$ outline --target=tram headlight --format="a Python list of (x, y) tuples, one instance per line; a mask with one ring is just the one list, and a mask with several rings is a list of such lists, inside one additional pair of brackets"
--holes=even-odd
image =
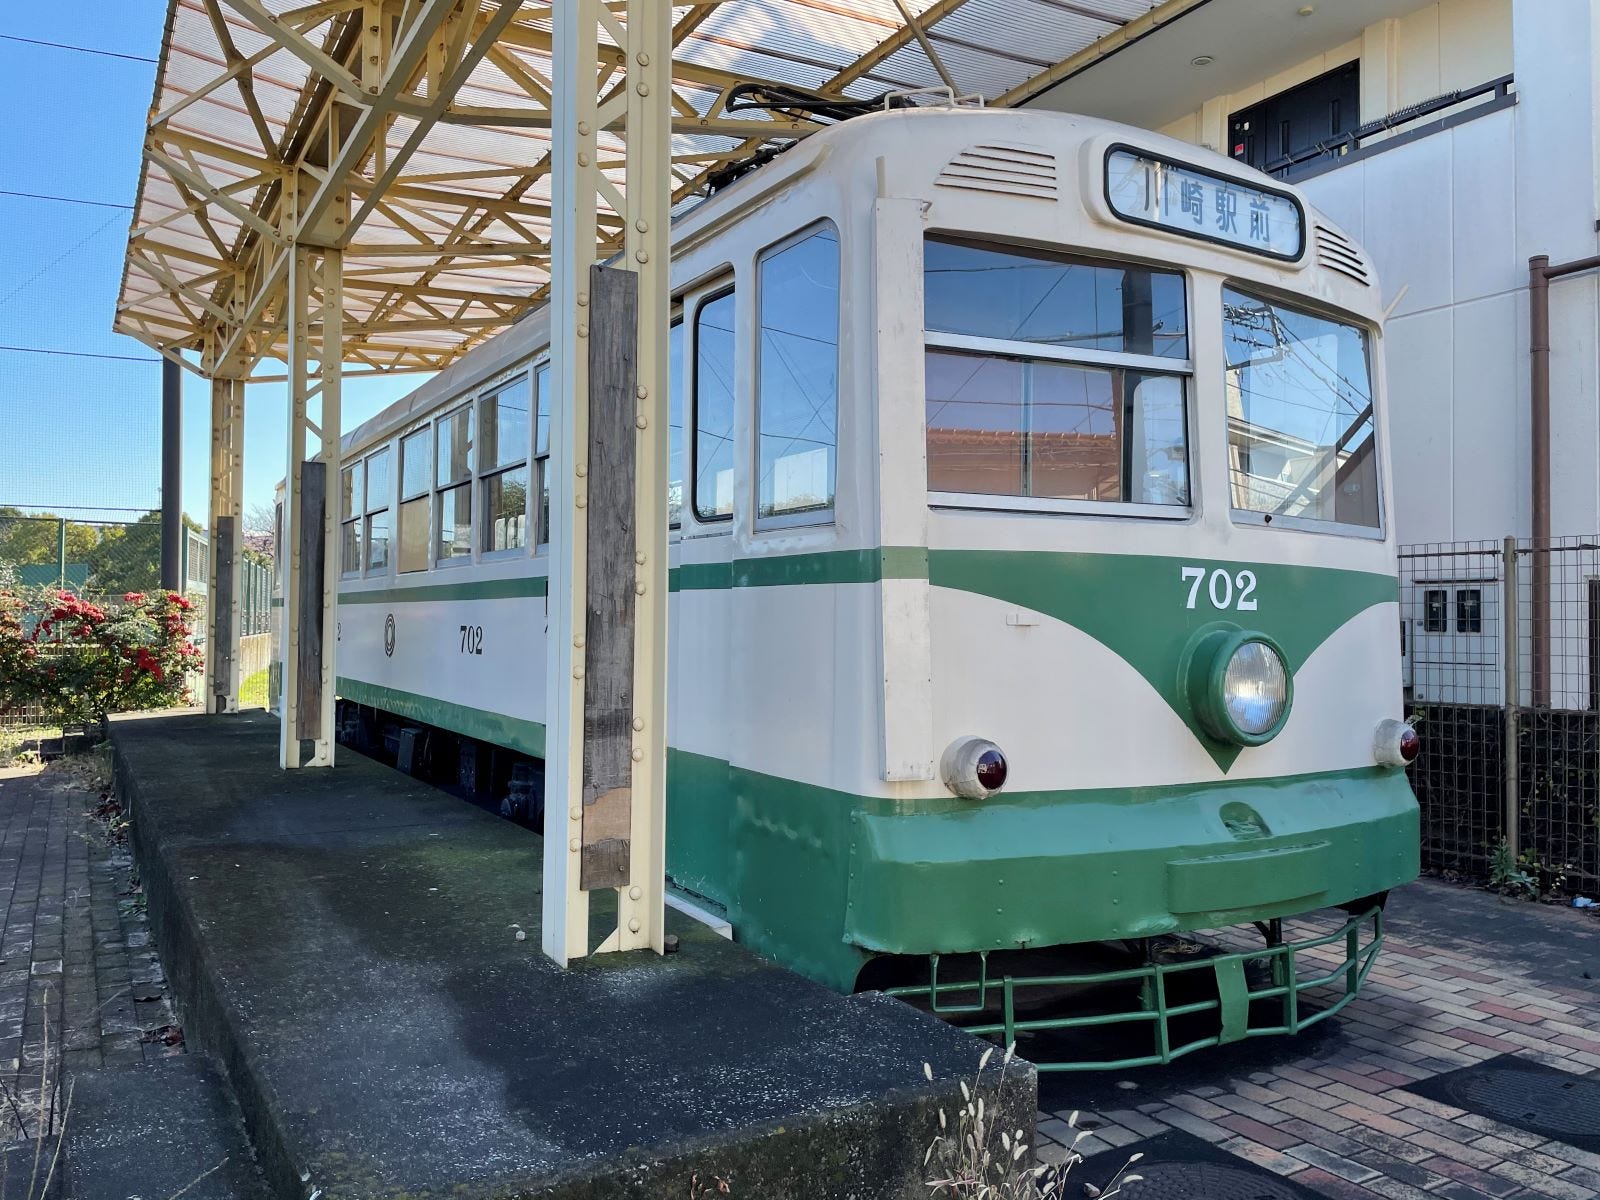
[(1218, 739), (1246, 746), (1262, 745), (1277, 735), (1287, 718), (1292, 702), (1292, 679), (1280, 647), (1264, 634), (1234, 629), (1210, 630), (1192, 650), (1189, 662), (1189, 689), (1191, 704), (1202, 726)]
[(959, 738), (948, 747), (941, 758), (941, 777), (948, 788), (957, 795), (970, 799), (985, 799), (999, 791), (1005, 784), (1009, 770), (1007, 760), (998, 746), (984, 738), (970, 736)]

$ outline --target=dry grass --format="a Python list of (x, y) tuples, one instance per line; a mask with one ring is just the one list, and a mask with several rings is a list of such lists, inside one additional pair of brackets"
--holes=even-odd
[[(962, 1080), (963, 1105), (956, 1116), (953, 1130), (946, 1109), (938, 1110), (939, 1132), (928, 1148), (923, 1165), (933, 1174), (926, 1180), (931, 1196), (960, 1200), (1061, 1200), (1073, 1169), (1085, 1160), (1074, 1148), (1089, 1132), (1079, 1131), (1063, 1162), (1030, 1165), (1029, 1145), (1022, 1129), (1008, 1130), (997, 1123), (1005, 1107), (1001, 1102), (1008, 1080), (1007, 1068), (1014, 1056), (1014, 1045), (1005, 1051), (992, 1082), (993, 1104), (982, 1095), (986, 1071), (995, 1049), (985, 1051), (971, 1086)], [(1083, 1195), (1106, 1200), (1142, 1178), (1127, 1171), (1142, 1156), (1136, 1153), (1102, 1186), (1083, 1184)], [(1076, 1129), (1078, 1114), (1074, 1112), (1067, 1123)], [(933, 1080), (931, 1065), (924, 1064), (926, 1078)]]

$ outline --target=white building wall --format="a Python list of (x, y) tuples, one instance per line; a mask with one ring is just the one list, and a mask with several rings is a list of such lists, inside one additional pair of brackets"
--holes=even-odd
[[(1361, 36), (1173, 119), (1162, 131), (1224, 152), (1229, 114), (1357, 58), (1361, 63), (1361, 120), (1369, 121), (1444, 93), (1514, 73), (1519, 103), (1514, 107), (1344, 165), (1300, 183), (1313, 201), (1363, 243), (1377, 264), (1386, 302), (1394, 305), (1387, 335), (1397, 526), (1402, 542), (1486, 539), (1531, 532), (1531, 448), (1528, 413), (1527, 259), (1542, 252), (1558, 263), (1600, 251), (1596, 230), (1600, 132), (1596, 82), (1600, 68), (1600, 0), (1443, 0), (1368, 26)], [(1586, 275), (1552, 283), (1552, 531), (1557, 535), (1600, 533), (1600, 283)]]

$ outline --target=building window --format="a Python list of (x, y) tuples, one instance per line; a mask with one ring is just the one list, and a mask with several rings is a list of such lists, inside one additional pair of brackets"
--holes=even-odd
[(1352, 62), (1232, 115), (1229, 121), (1229, 153), (1234, 159), (1261, 170), (1282, 169), (1292, 157), (1315, 148), (1318, 144), (1348, 133), (1359, 126), (1360, 86), (1359, 62)]
[(684, 323), (681, 316), (673, 320), (669, 328), (669, 449), (667, 502), (670, 528), (681, 527), (684, 503), (684, 462), (685, 444), (683, 378)]
[(1187, 341), (1185, 285), (1182, 275), (930, 238), (925, 251), (926, 407), (928, 487), (938, 494), (1182, 506), (1189, 503), (1186, 397)]
[(472, 510), (473, 434), (472, 408), (468, 406), (440, 418), (436, 423), (436, 508), (437, 514), (435, 558), (440, 563), (469, 559), (472, 552)]
[(1380, 522), (1374, 413), (1367, 354), (1367, 333), (1362, 329), (1225, 287), (1223, 291), (1225, 379), (1232, 503), (1234, 509), (1292, 521), (1335, 524), (1376, 531)]
[(730, 518), (733, 511), (733, 448), (735, 349), (735, 293), (731, 290), (702, 302), (695, 316), (695, 348), (693, 390), (694, 422), (694, 507), (696, 517), (702, 522)]
[(1427, 589), (1424, 593), (1424, 631), (1432, 633), (1447, 632), (1447, 592), (1443, 589)]
[(431, 560), (429, 549), (429, 526), (433, 455), (431, 442), (432, 430), (425, 427), (403, 438), (401, 442), (401, 487), (399, 513), (399, 538), (398, 571), (413, 572), (427, 569)]
[(392, 502), (392, 485), (390, 473), (390, 451), (386, 447), (371, 455), (366, 461), (366, 505), (365, 536), (367, 551), (367, 571), (374, 573), (387, 570), (389, 559), (389, 509)]
[(827, 521), (834, 504), (838, 411), (839, 246), (837, 232), (829, 225), (818, 228), (763, 256), (759, 263), (759, 334), (756, 391), (757, 519), (801, 516)]
[(1482, 593), (1480, 588), (1457, 589), (1455, 596), (1456, 604), (1456, 631), (1463, 633), (1482, 633)]
[(364, 463), (356, 462), (342, 469), (340, 481), (341, 553), (341, 574), (346, 577), (360, 576), (362, 568), (362, 519), (364, 508)]
[(529, 377), (523, 376), (497, 391), (480, 399), (480, 440), (479, 451), (483, 517), (481, 550), (488, 554), (523, 548), (527, 545), (528, 497), (529, 472), (527, 463), (531, 441), (531, 389)]

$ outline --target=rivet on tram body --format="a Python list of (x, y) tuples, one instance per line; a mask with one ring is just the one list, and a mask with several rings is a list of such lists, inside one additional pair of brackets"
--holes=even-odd
[(577, 298), (577, 302), (579, 306), (587, 306), (589, 302), (589, 294), (584, 291), (579, 291)]
[(631, 918), (628, 923), (629, 930), (633, 933), (637, 933), (641, 926), (639, 920), (636, 918)]
[(641, 430), (647, 429), (648, 421), (644, 415), (638, 415), (636, 418), (636, 427)]
[(572, 673), (574, 680), (582, 680), (584, 676), (584, 670), (581, 665), (573, 668)]
[(640, 66), (648, 66), (651, 60), (649, 54), (646, 52), (641, 52), (635, 57)]
[(585, 640), (583, 635), (580, 634), (573, 637), (573, 644), (575, 648), (583, 648)]
[(575, 805), (570, 809), (570, 818), (574, 821), (580, 821), (582, 816), (581, 806)]
[(576, 465), (575, 470), (576, 477), (582, 478), (586, 476), (587, 472), (586, 464), (581, 463)]
[(577, 335), (581, 338), (587, 338), (589, 331), (589, 327), (584, 323), (580, 323), (577, 327)]
[(633, 885), (629, 890), (629, 898), (636, 901), (642, 898), (642, 888), (637, 885)]
[(632, 726), (636, 732), (644, 730), (644, 722), (642, 718), (636, 717), (633, 719)]
[(636, 565), (644, 565), (646, 562), (646, 555), (642, 552), (637, 552), (635, 556)]
[(641, 596), (646, 593), (646, 585), (642, 581), (635, 584), (635, 590), (636, 594)]
[(575, 496), (574, 503), (577, 508), (582, 509), (586, 507), (586, 499), (582, 494)]
[(638, 250), (635, 255), (636, 259), (639, 263), (644, 264), (649, 262), (649, 255), (647, 251), (643, 250)]
[(577, 156), (577, 162), (580, 167), (587, 167), (590, 163), (590, 158), (588, 154), (584, 153), (579, 153)]
[(644, 757), (644, 752), (642, 748), (635, 747), (632, 751), (632, 757), (635, 762), (642, 762)]
[(574, 853), (580, 852), (580, 839), (574, 838), (569, 841), (569, 850)]
[(650, 88), (648, 84), (642, 82), (637, 85), (636, 91), (641, 97), (650, 95)]
[(584, 121), (580, 121), (577, 126), (577, 130), (580, 135), (587, 136), (590, 132), (590, 126), (588, 122)]
[(649, 398), (649, 390), (647, 386), (643, 385), (636, 386), (636, 397), (641, 400)]
[(648, 232), (649, 228), (648, 222), (645, 219), (641, 218), (636, 220), (635, 225), (636, 230), (641, 233)]

